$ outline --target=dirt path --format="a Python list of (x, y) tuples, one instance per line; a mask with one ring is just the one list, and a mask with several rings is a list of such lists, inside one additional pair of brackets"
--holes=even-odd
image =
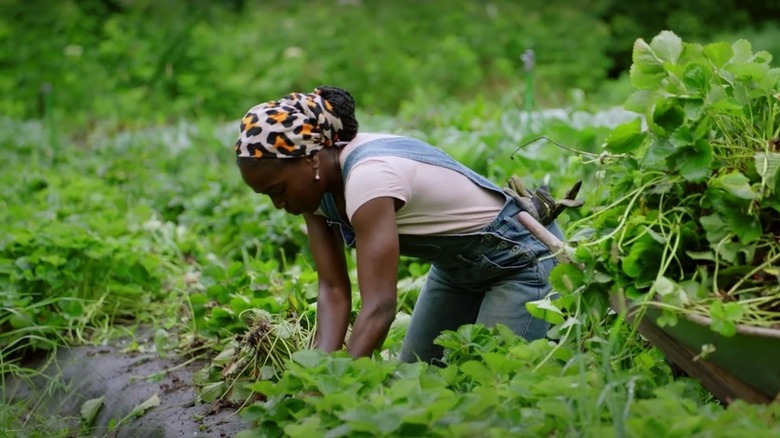
[[(46, 367), (41, 376), (36, 377), (32, 382), (6, 381), (6, 396), (27, 403), (31, 413), (57, 423), (49, 425), (59, 430), (71, 430), (78, 434), (70, 436), (162, 438), (175, 437), (231, 437), (248, 427), (233, 409), (223, 409), (215, 413), (211, 404), (196, 404), (196, 395), (191, 383), (193, 375), (204, 366), (203, 362), (194, 362), (179, 368), (175, 368), (184, 362), (183, 358), (162, 359), (155, 353), (123, 353), (119, 347), (79, 347), (59, 350), (56, 360)], [(93, 421), (92, 434), (83, 434), (79, 425), (83, 402), (104, 396), (102, 407)], [(156, 395), (159, 399), (159, 405), (149, 408), (142, 416), (124, 420), (135, 408)], [(118, 427), (110, 431), (110, 425), (118, 423)]]

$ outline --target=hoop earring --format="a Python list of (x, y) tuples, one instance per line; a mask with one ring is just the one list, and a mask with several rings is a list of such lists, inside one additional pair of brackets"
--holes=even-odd
[(319, 169), (315, 169), (315, 174), (314, 179), (315, 181), (319, 181), (320, 179)]

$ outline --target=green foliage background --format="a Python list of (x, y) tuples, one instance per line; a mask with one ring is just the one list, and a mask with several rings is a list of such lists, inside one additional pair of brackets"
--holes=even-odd
[(4, 0), (0, 24), (0, 69), (0, 113), (17, 118), (38, 118), (43, 112), (42, 90), (50, 85), (58, 119), (67, 129), (111, 120), (122, 126), (200, 116), (234, 119), (255, 103), (295, 90), (308, 90), (325, 82), (351, 89), (363, 110), (394, 112), (410, 101), (470, 100), (479, 93), (495, 99), (522, 85), (523, 63), (519, 56), (527, 49), (535, 50), (538, 99), (554, 106), (562, 103), (572, 87), (596, 93), (608, 78), (620, 76), (630, 64), (630, 47), (636, 37), (648, 38), (669, 27), (686, 40), (695, 41), (727, 32), (762, 34), (755, 47), (780, 55), (780, 31), (775, 24), (780, 7), (760, 2), (694, 2), (585, 0), (574, 3), (563, 0), (495, 1), (420, 1), (328, 0), (320, 2), (290, 1), (203, 1), (43, 0), (35, 2)]

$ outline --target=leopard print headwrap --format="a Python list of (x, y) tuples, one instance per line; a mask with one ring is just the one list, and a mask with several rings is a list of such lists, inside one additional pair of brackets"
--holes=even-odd
[(310, 156), (322, 148), (331, 146), (339, 139), (337, 134), (342, 128), (342, 123), (338, 116), (334, 114), (332, 105), (322, 97), (319, 90), (315, 89), (313, 93), (292, 93), (279, 99), (259, 104), (250, 109), (240, 122), (240, 135), (234, 146), (237, 157), (268, 158), (290, 158)]

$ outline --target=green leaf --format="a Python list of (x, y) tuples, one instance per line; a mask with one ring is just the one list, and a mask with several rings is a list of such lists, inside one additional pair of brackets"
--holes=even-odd
[(635, 120), (618, 125), (612, 132), (606, 140), (604, 148), (613, 153), (619, 154), (628, 153), (633, 151), (640, 147), (646, 138), (646, 134), (641, 132), (642, 127), (640, 118), (633, 119)]
[(138, 405), (134, 407), (129, 415), (131, 417), (137, 417), (142, 416), (145, 412), (154, 407), (160, 405), (161, 401), (158, 395), (156, 393), (148, 399)]
[(40, 259), (42, 261), (50, 264), (54, 266), (60, 266), (64, 265), (67, 261), (68, 260), (63, 257), (59, 255), (55, 254), (53, 255), (45, 256), (41, 256)]
[(684, 125), (674, 131), (670, 137), (671, 144), (676, 148), (680, 149), (686, 146), (691, 146), (694, 142), (693, 135), (689, 127)]
[(716, 261), (715, 254), (711, 251), (704, 251), (698, 252), (690, 251), (686, 251), (686, 255), (688, 255), (691, 259), (696, 260)]
[(648, 122), (649, 128), (658, 135), (667, 135), (679, 128), (685, 119), (685, 112), (680, 103), (673, 99), (666, 99), (658, 101), (653, 111), (652, 116)]
[(363, 432), (371, 436), (380, 436), (379, 426), (377, 422), (378, 414), (375, 407), (369, 404), (364, 404), (355, 407), (339, 415), (339, 418), (345, 422), (353, 430)]
[(526, 303), (526, 307), (530, 314), (537, 318), (544, 320), (552, 324), (558, 324), (564, 322), (564, 317), (563, 312), (552, 303), (549, 297), (546, 297), (541, 300), (531, 301)]
[(762, 233), (761, 224), (757, 215), (750, 209), (751, 205), (751, 201), (734, 197), (730, 194), (722, 190), (718, 189), (708, 188), (702, 201), (702, 205), (706, 208), (714, 208), (717, 213), (720, 217), (728, 226), (729, 232), (735, 234), (743, 245), (752, 242), (761, 237)]
[(357, 393), (351, 392), (332, 392), (322, 396), (321, 398), (316, 398), (312, 397), (307, 403), (309, 403), (317, 410), (330, 412), (340, 408), (342, 409), (359, 404)]
[(19, 310), (14, 309), (13, 314), (9, 317), (8, 322), (13, 329), (21, 329), (34, 326), (35, 324), (31, 315), (27, 312)]
[(658, 93), (652, 90), (646, 90), (642, 89), (633, 92), (629, 97), (624, 104), (624, 109), (641, 114), (644, 114), (648, 108), (652, 107), (658, 98)]
[(664, 327), (666, 326), (673, 327), (677, 325), (678, 321), (678, 315), (674, 312), (668, 309), (664, 309), (661, 316), (659, 316), (655, 323), (660, 327)]
[(320, 350), (310, 349), (305, 350), (300, 350), (293, 353), (291, 357), (293, 361), (301, 365), (305, 368), (310, 369), (315, 367), (323, 362), (325, 356)]
[(300, 423), (294, 424), (288, 424), (284, 426), (284, 431), (290, 438), (306, 438), (314, 436), (321, 436), (323, 430), (320, 417), (314, 416), (303, 419)]
[(764, 93), (769, 94), (775, 93), (777, 89), (780, 82), (780, 68), (771, 68), (767, 73), (762, 80), (759, 85), (759, 90)]
[(739, 302), (730, 302), (723, 305), (723, 316), (727, 319), (734, 321), (738, 321), (742, 317), (744, 312), (743, 305)]
[(769, 189), (771, 193), (780, 193), (780, 172), (777, 171), (780, 169), (780, 153), (772, 152), (767, 153), (763, 152), (757, 152), (754, 158), (755, 167), (757, 172), (762, 178), (763, 182)]
[(507, 356), (505, 353), (487, 352), (482, 355), (483, 361), (494, 374), (508, 374), (516, 371), (523, 367), (524, 362)]
[(105, 396), (104, 394), (103, 396), (85, 401), (82, 405), (80, 410), (81, 416), (81, 422), (84, 427), (89, 428), (91, 427), (97, 415), (103, 404)]
[(560, 264), (551, 271), (550, 278), (550, 282), (554, 290), (563, 294), (571, 294), (583, 284), (584, 277), (582, 271), (572, 264)]
[(749, 62), (753, 56), (751, 43), (744, 39), (740, 39), (732, 44), (733, 56), (730, 61), (731, 64), (736, 64)]
[(743, 316), (743, 308), (741, 303), (737, 302), (724, 303), (719, 300), (715, 300), (710, 306), (710, 314), (712, 321), (711, 329), (727, 337), (734, 336), (736, 333), (736, 322)]
[(696, 94), (702, 97), (706, 96), (710, 87), (711, 73), (706, 67), (698, 63), (693, 63), (686, 66), (683, 78), (683, 82), (688, 88), (693, 90)]
[(222, 381), (217, 382), (213, 382), (206, 385), (201, 388), (199, 394), (200, 398), (205, 402), (212, 402), (218, 399), (224, 395), (226, 384)]
[(713, 214), (711, 215), (703, 216), (698, 219), (705, 231), (707, 239), (712, 245), (716, 245), (728, 235), (730, 230), (725, 221), (717, 214)]
[(672, 163), (676, 163), (681, 175), (685, 180), (693, 182), (702, 181), (711, 174), (711, 167), (713, 160), (713, 150), (711, 144), (707, 141), (703, 139), (697, 141), (691, 146), (683, 148), (678, 152), (672, 155), (669, 159)]
[(64, 314), (71, 318), (76, 318), (81, 317), (84, 313), (83, 305), (81, 300), (77, 299), (63, 299), (58, 302), (58, 305)]
[(623, 272), (630, 277), (634, 278), (641, 282), (650, 281), (654, 280), (659, 269), (662, 252), (661, 246), (648, 237), (647, 239), (640, 240), (633, 244), (630, 249), (628, 254), (622, 259), (621, 267)]
[(762, 230), (760, 222), (758, 218), (755, 214), (749, 214), (743, 213), (741, 209), (734, 209), (725, 213), (724, 213), (726, 221), (734, 233), (739, 239), (742, 244), (749, 244), (759, 239), (762, 234)]
[(686, 295), (688, 300), (701, 300), (707, 297), (709, 292), (705, 286), (701, 283), (693, 280), (686, 280), (680, 283), (680, 284)]
[(170, 347), (170, 335), (166, 330), (162, 328), (158, 328), (155, 332), (153, 337), (156, 351), (161, 357), (166, 357), (166, 352)]
[(704, 140), (709, 137), (711, 129), (713, 122), (712, 118), (707, 115), (705, 115), (699, 119), (696, 124), (693, 131), (693, 138), (698, 141), (699, 140)]
[(654, 290), (657, 294), (662, 296), (667, 295), (674, 293), (677, 289), (677, 285), (666, 277), (662, 276), (655, 281), (653, 287)]
[(264, 395), (269, 398), (274, 397), (286, 393), (287, 389), (285, 387), (282, 383), (276, 383), (269, 380), (262, 380), (251, 384), (247, 385), (247, 388), (253, 391)]
[(739, 117), (744, 116), (745, 106), (738, 101), (732, 97), (728, 97), (717, 101), (711, 105), (713, 109), (719, 110), (718, 112), (731, 116)]
[(721, 175), (710, 181), (709, 185), (712, 187), (721, 189), (734, 196), (741, 199), (758, 199), (761, 195), (755, 192), (754, 192), (747, 177), (740, 172), (733, 172)]
[(671, 31), (663, 31), (653, 38), (650, 45), (654, 52), (657, 58), (664, 62), (675, 64), (677, 63), (682, 53), (683, 45), (681, 38)]
[(689, 303), (688, 296), (680, 285), (671, 280), (666, 277), (662, 276), (653, 283), (653, 289), (661, 298), (664, 303), (670, 303), (677, 306), (683, 306)]
[(227, 345), (223, 349), (217, 356), (212, 359), (212, 363), (219, 365), (225, 365), (233, 361), (235, 358), (236, 353), (239, 347), (238, 343), (236, 341), (232, 341)]
[(449, 385), (453, 385), (456, 380), (460, 378), (459, 369), (457, 365), (449, 365), (440, 369), (439, 374), (445, 382)]
[(261, 380), (269, 380), (275, 377), (276, 376), (276, 372), (273, 366), (266, 365), (259, 368), (259, 374), (258, 379)]
[(684, 111), (685, 115), (685, 119), (691, 121), (697, 121), (701, 118), (704, 111), (704, 99), (690, 99), (685, 102), (683, 106)]
[(494, 383), (494, 376), (484, 363), (474, 360), (470, 360), (460, 365), (460, 371), (465, 375), (469, 376), (477, 383), (484, 385), (490, 385)]
[(773, 59), (773, 55), (767, 51), (763, 50), (762, 50), (755, 53), (752, 59), (757, 63), (769, 65), (772, 61)]
[[(741, 253), (742, 243), (727, 241), (720, 244), (716, 249), (716, 251), (721, 260), (724, 260), (730, 264), (734, 264), (738, 263), (739, 254)], [(723, 271), (719, 272), (722, 273)]]
[(713, 106), (719, 102), (723, 101), (729, 97), (724, 87), (720, 85), (711, 87), (704, 102), (705, 106)]
[(668, 171), (667, 159), (671, 156), (676, 153), (675, 148), (668, 137), (662, 137), (654, 136), (652, 141), (645, 154), (642, 158), (642, 166), (649, 168), (657, 168), (666, 171)]
[(753, 62), (733, 64), (726, 67), (726, 70), (731, 72), (741, 81), (755, 81), (759, 82), (763, 80), (770, 68), (765, 64)]
[(731, 45), (725, 42), (717, 42), (704, 46), (704, 53), (717, 69), (724, 67), (734, 55)]
[(780, 197), (777, 193), (772, 196), (762, 199), (762, 207), (774, 209), (776, 213), (780, 214)]
[(594, 260), (594, 256), (592, 252), (588, 248), (584, 246), (577, 246), (574, 251), (573, 259), (579, 262), (586, 263)]
[(650, 45), (640, 38), (635, 41), (632, 53), (632, 65), (629, 72), (632, 85), (638, 89), (657, 89), (666, 75), (662, 62), (656, 55)]

